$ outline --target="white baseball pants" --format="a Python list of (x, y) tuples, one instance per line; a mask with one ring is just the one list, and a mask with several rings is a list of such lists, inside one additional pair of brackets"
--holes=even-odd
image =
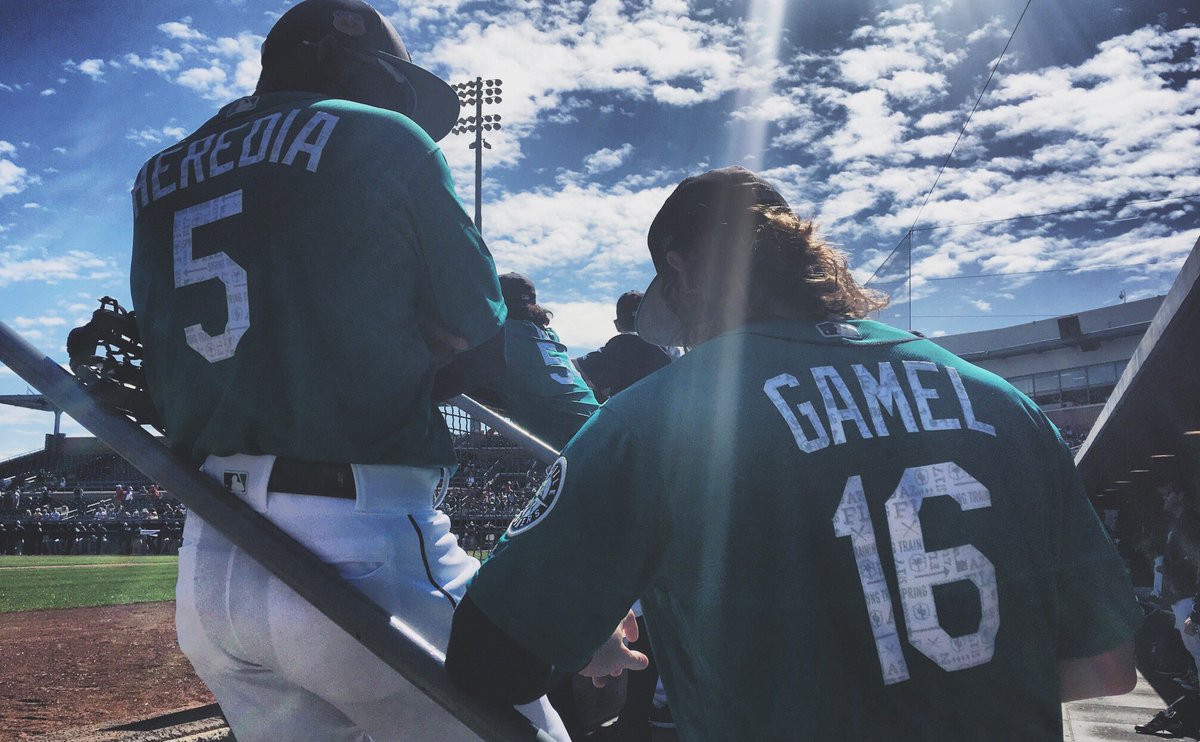
[[(475, 735), (199, 517), (188, 513), (180, 552), (176, 615), (179, 644), (218, 701), (239, 742), (290, 740), (474, 740)], [(480, 564), (458, 546), (447, 516), (432, 507), (440, 470), (410, 467), (352, 465), (357, 500), (267, 492), (273, 456), (210, 457), (202, 468), (220, 482), (226, 471), (241, 473), (248, 503), (302, 543), (383, 608), (401, 618), (442, 652), (447, 645), (453, 609)], [(570, 740), (560, 719), (545, 698), (518, 709), (557, 739)]]

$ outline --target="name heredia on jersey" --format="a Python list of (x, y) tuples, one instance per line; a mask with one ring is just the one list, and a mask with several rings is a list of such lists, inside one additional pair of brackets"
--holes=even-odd
[[(801, 451), (810, 453), (847, 442), (845, 426), (851, 423), (864, 440), (892, 435), (884, 414), (909, 433), (965, 429), (996, 437), (995, 427), (977, 418), (971, 401), (957, 369), (927, 361), (902, 361), (900, 374), (892, 362), (882, 361), (875, 374), (862, 364), (852, 364), (849, 382), (834, 366), (819, 366), (808, 369), (820, 399), (818, 403), (807, 401), (793, 405), (783, 398), (782, 390), (801, 387), (801, 382), (791, 374), (779, 374), (764, 382), (763, 390), (784, 419)], [(955, 417), (935, 417), (929, 403), (941, 397), (938, 390), (928, 384), (948, 380), (958, 404)], [(853, 385), (867, 406), (865, 416), (849, 385)], [(911, 406), (905, 393), (905, 387), (915, 402)], [(928, 381), (922, 380), (921, 374), (925, 374)]]
[[(266, 163), (303, 166), (309, 172), (316, 173), (324, 149), (340, 117), (326, 112), (295, 108), (286, 113), (277, 111), (168, 148), (146, 162), (137, 175), (132, 191), (135, 214), (150, 203), (206, 179), (219, 176), (235, 169)], [(295, 129), (296, 135), (288, 141), (288, 134)]]

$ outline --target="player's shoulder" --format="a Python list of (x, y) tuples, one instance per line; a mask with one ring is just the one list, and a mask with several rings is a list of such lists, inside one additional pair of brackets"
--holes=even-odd
[(504, 330), (506, 335), (506, 339), (531, 340), (541, 339), (545, 334), (543, 330), (536, 324), (530, 320), (516, 319), (510, 317), (504, 321)]

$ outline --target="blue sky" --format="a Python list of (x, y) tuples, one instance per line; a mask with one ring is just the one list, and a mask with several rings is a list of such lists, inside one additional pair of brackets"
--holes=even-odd
[[(1200, 231), (1195, 212), (1200, 202), (1200, 11), (1182, 1), (1034, 0), (927, 206), (920, 208), (1025, 4), (1014, 0), (917, 3), (750, 0), (551, 3), (381, 0), (416, 60), (454, 83), (479, 76), (503, 79), (502, 131), (489, 132), (484, 189), (484, 232), (501, 271), (518, 270), (531, 276), (572, 354), (596, 348), (612, 333), (613, 301), (628, 288), (644, 288), (652, 273), (643, 238), (654, 213), (678, 179), (705, 169), (739, 163), (759, 170), (781, 188), (798, 213), (816, 217), (865, 280), (917, 219), (913, 250), (913, 327), (934, 335), (1004, 326), (1131, 299), (1165, 293)], [(221, 104), (254, 88), (261, 39), (289, 3), (272, 0), (13, 0), (0, 7), (0, 318), (53, 357), (65, 361), (64, 338), (108, 294), (127, 305), (131, 220), (129, 189), (141, 162), (204, 122)], [(52, 421), (46, 414), (0, 406), (0, 457), (38, 448)], [(464, 135), (442, 141), (465, 204), (472, 209), (474, 159)], [(0, 393), (23, 393), (26, 384), (0, 366)], [(981, 222), (1064, 210), (1075, 213), (987, 224)]]

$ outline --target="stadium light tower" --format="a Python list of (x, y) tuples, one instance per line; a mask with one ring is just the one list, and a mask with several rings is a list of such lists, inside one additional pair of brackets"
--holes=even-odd
[(468, 146), (475, 150), (475, 225), (482, 234), (481, 192), (482, 188), (482, 149), (492, 147), (482, 136), (483, 131), (497, 130), (501, 128), (501, 115), (483, 115), (483, 104), (501, 103), (501, 80), (477, 77), (475, 80), (453, 85), (459, 97), (460, 104), (465, 107), (474, 105), (475, 110), (474, 115), (458, 119), (457, 124), (451, 131), (456, 134), (475, 133), (475, 140)]

